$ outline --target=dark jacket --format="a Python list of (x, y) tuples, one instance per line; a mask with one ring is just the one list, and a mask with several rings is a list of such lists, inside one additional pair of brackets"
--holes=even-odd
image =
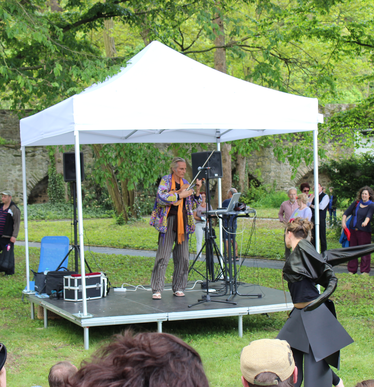
[[(14, 202), (11, 202), (9, 207), (8, 209), (8, 213), (5, 222), (3, 233), (0, 237), (10, 238), (12, 237), (17, 238), (19, 232), (20, 224), (21, 213), (18, 207), (16, 206)], [(1, 204), (0, 208), (2, 209), (4, 205), (5, 204)]]
[[(326, 216), (328, 205), (327, 206), (324, 210), (319, 209), (320, 219), (321, 220), (325, 220), (326, 218)], [(322, 199), (327, 195), (323, 191), (319, 194), (318, 198), (320, 204), (322, 200)], [(311, 208), (312, 210), (312, 218), (311, 220), (314, 224), (315, 212), (315, 208)], [(311, 203), (313, 205), (315, 205), (315, 201), (316, 197), (315, 196)]]

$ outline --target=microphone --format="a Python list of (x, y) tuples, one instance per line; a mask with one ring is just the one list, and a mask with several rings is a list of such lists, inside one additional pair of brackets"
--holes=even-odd
[(212, 168), (210, 167), (200, 167), (199, 165), (198, 170), (198, 171), (203, 170), (208, 170)]

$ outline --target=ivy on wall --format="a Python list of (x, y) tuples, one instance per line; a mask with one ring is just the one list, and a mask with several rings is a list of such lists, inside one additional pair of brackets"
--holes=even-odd
[(63, 175), (56, 172), (56, 167), (55, 152), (55, 148), (51, 146), (52, 147), (47, 147), (49, 156), (50, 163), (48, 169), (48, 187), (47, 191), (49, 198), (50, 203), (54, 204), (61, 203), (65, 202), (65, 193)]

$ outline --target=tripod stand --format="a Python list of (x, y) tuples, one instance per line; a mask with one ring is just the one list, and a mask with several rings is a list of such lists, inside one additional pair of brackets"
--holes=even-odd
[(236, 296), (242, 296), (251, 297), (262, 298), (262, 294), (242, 294), (238, 292), (237, 272), (236, 261), (236, 232), (235, 222), (238, 217), (245, 216), (249, 215), (245, 213), (241, 214), (237, 212), (229, 212), (221, 216), (223, 216), (227, 228), (226, 232), (227, 238), (227, 242), (224, 247), (225, 255), (224, 253), (225, 258), (224, 263), (225, 261), (226, 277), (227, 279), (225, 283), (225, 291), (224, 295), (230, 294), (226, 301), (232, 300)]
[[(201, 256), (205, 246), (206, 250), (206, 256), (205, 258), (208, 269), (208, 277), (210, 281), (215, 282), (222, 277), (224, 269), (222, 264), (223, 258), (215, 240), (216, 236), (213, 228), (211, 225), (211, 220), (215, 217), (211, 215), (207, 215), (205, 220), (204, 237), (205, 239), (201, 249), (198, 251), (196, 256), (189, 268), (189, 273), (193, 270), (203, 277), (206, 281), (206, 276), (197, 269), (194, 266)], [(214, 254), (217, 258), (219, 263), (220, 268), (219, 273), (215, 277), (214, 266)]]
[[(72, 244), (70, 249), (59, 265), (57, 269), (61, 268), (64, 262), (70, 254), (74, 251), (75, 252), (74, 259), (75, 257), (74, 264), (74, 269), (77, 274), (78, 272), (78, 258), (80, 254), (80, 248), (78, 244), (78, 232), (77, 227), (78, 223), (77, 216), (77, 201), (76, 186), (76, 182), (72, 181), (70, 186), (71, 190), (71, 193), (73, 197), (73, 213), (74, 219), (73, 217), (74, 235), (74, 244)], [(85, 258), (85, 263), (90, 273), (92, 273), (92, 271)]]
[[(212, 222), (207, 221), (213, 216), (208, 215), (206, 220), (205, 235), (205, 241), (203, 246), (195, 259), (190, 268), (189, 273), (193, 268), (205, 245), (206, 247), (206, 267), (205, 282), (206, 292), (198, 302), (187, 306), (190, 307), (208, 302), (212, 302), (230, 304), (236, 305), (236, 303), (228, 301), (220, 300), (212, 300), (211, 296), (209, 293), (209, 274), (211, 274), (212, 281), (215, 281), (214, 274), (213, 247), (219, 260), (220, 266), (222, 261), (222, 257), (220, 253), (217, 245), (215, 241), (215, 236), (213, 236)], [(200, 170), (205, 170), (206, 182), (207, 210), (211, 209), (210, 208), (210, 194), (209, 185), (208, 168), (202, 168)], [(221, 266), (221, 272), (220, 271), (219, 277), (223, 272), (223, 267)], [(194, 270), (198, 272), (195, 268)]]

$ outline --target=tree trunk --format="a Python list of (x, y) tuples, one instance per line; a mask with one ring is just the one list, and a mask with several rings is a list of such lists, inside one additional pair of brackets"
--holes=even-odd
[[(127, 213), (131, 213), (132, 217), (136, 217), (136, 214), (134, 206), (135, 191), (134, 190), (129, 190), (128, 187), (128, 179), (124, 179), (121, 181), (122, 201), (123, 201), (126, 212)], [(119, 159), (119, 164), (124, 165), (125, 165), (125, 161), (122, 156)]]
[[(110, 196), (114, 205), (116, 214), (118, 216), (122, 216), (127, 223), (128, 220), (128, 199), (129, 193), (127, 187), (127, 182), (122, 180), (121, 184), (121, 190), (119, 185), (112, 166), (107, 164), (101, 168), (109, 173), (110, 178), (106, 179), (106, 185)], [(115, 57), (117, 53), (116, 54), (115, 42), (113, 36), (111, 35), (114, 27), (114, 23), (112, 18), (104, 20), (104, 28), (103, 33), (104, 45), (107, 57)], [(96, 156), (99, 157), (100, 151), (102, 149), (102, 145), (92, 145)]]
[[(216, 47), (214, 57), (214, 65), (215, 69), (227, 74), (226, 57), (226, 52), (224, 47), (225, 43), (224, 24), (222, 19), (218, 13), (215, 16), (215, 23), (217, 24), (216, 31), (215, 45)], [(231, 145), (224, 143), (221, 148), (222, 158), (223, 175), (222, 180), (222, 195), (223, 199), (226, 198), (228, 189), (231, 188), (232, 180), (231, 157), (229, 153), (231, 149)], [(213, 200), (217, 201), (218, 199)]]
[(50, 0), (50, 8), (52, 12), (62, 12), (63, 10), (60, 6), (58, 0)]
[(238, 176), (239, 180), (239, 184), (237, 188), (238, 192), (245, 192), (248, 188), (248, 179), (246, 173), (246, 157), (241, 155), (237, 154), (236, 161), (236, 169)]
[(222, 170), (223, 174), (222, 183), (222, 195), (223, 199), (227, 198), (227, 193), (230, 188), (231, 188), (232, 182), (232, 167), (230, 151), (231, 151), (231, 144), (225, 143), (223, 143), (221, 148), (222, 158)]
[[(122, 216), (127, 223), (128, 219), (128, 215), (123, 202), (122, 197), (115, 174), (113, 169), (108, 163), (102, 166), (103, 171), (108, 173), (109, 177), (106, 180), (106, 184), (108, 191), (113, 203), (115, 211), (117, 216)], [(93, 144), (92, 146), (95, 154), (98, 159), (102, 148), (102, 144)]]
[(219, 14), (215, 14), (215, 22), (217, 26), (216, 28), (217, 32), (216, 34), (215, 43), (214, 41), (216, 47), (214, 55), (214, 65), (215, 69), (220, 71), (224, 73), (227, 73), (226, 59), (226, 51), (224, 47), (225, 43), (224, 24), (222, 19)]
[(113, 31), (114, 25), (113, 18), (104, 20), (104, 29), (103, 31), (104, 45), (107, 57), (115, 57), (117, 53), (116, 54), (115, 42), (113, 36), (111, 35)]
[(142, 27), (143, 27), (140, 33), (140, 35), (145, 45), (146, 46), (150, 44), (151, 42), (151, 40), (149, 36), (150, 30), (150, 28), (144, 23), (143, 22)]

